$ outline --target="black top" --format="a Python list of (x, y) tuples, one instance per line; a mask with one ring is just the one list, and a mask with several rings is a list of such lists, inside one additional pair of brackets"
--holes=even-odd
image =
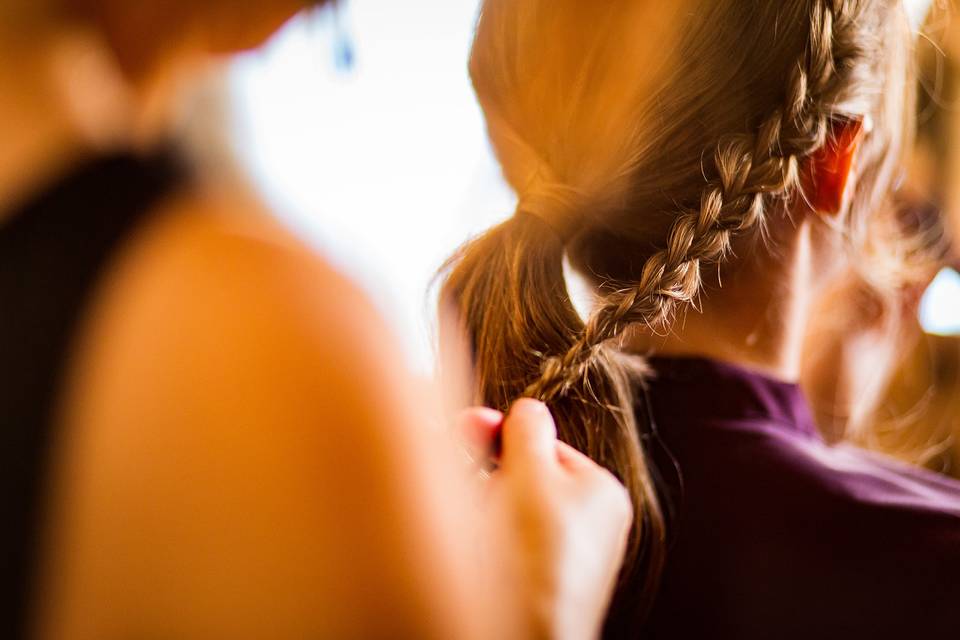
[(820, 437), (800, 387), (710, 359), (653, 359), (656, 376), (650, 386), (651, 410), (663, 442), (678, 463), (683, 480), (664, 577), (643, 638), (782, 639), (881, 639), (957, 637), (960, 601), (960, 482), (846, 445), (830, 446)]
[(47, 459), (55, 433), (57, 405), (72, 345), (88, 305), (112, 257), (162, 197), (176, 185), (181, 174), (171, 156), (138, 157), (127, 153), (88, 160), (26, 203), (0, 217), (0, 430), (2, 434), (0, 478), (3, 488), (3, 543), (0, 558), (0, 581), (5, 584), (7, 615), (0, 616), (0, 625), (11, 625), (0, 637), (21, 637), (24, 631), (43, 515)]

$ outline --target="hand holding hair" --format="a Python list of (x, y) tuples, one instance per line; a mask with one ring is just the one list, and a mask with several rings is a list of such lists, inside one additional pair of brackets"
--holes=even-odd
[(517, 550), (501, 567), (494, 567), (496, 583), (519, 589), (517, 604), (527, 625), (519, 632), (523, 637), (582, 638), (597, 637), (621, 566), (632, 519), (631, 502), (626, 490), (613, 475), (584, 455), (558, 439), (553, 419), (545, 404), (527, 398), (515, 402), (506, 418), (495, 410), (478, 408), (465, 411), (461, 416), (461, 429), (473, 446), (489, 455), (498, 436), (503, 439), (498, 468), (492, 473), (484, 489), (484, 517), (492, 536), (507, 535), (507, 542), (497, 548)]

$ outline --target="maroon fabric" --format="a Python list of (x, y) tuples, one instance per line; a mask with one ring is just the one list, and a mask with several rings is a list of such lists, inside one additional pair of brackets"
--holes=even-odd
[(677, 461), (682, 475), (682, 497), (677, 497), (673, 542), (661, 587), (644, 638), (872, 638), (960, 638), (960, 482), (847, 446), (830, 447), (819, 436), (800, 388), (730, 365), (703, 359), (655, 359), (656, 378), (650, 389), (652, 413), (662, 441)]

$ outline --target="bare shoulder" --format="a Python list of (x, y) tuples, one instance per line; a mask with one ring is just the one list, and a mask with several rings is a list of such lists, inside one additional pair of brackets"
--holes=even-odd
[[(167, 324), (181, 319), (203, 330), (210, 313), (221, 312), (216, 323), (221, 326), (257, 319), (289, 325), (301, 320), (310, 334), (322, 329), (358, 330), (380, 328), (380, 319), (355, 285), (291, 233), (256, 202), (219, 194), (193, 193), (170, 202), (153, 223), (147, 227), (118, 266), (110, 302), (128, 309), (139, 305), (168, 304)], [(154, 323), (164, 324), (158, 317)]]
[[(417, 463), (428, 455), (414, 432), (416, 404), (399, 354), (384, 325), (360, 291), (253, 204), (191, 195), (172, 203), (129, 245), (100, 294), (77, 352), (64, 410), (65, 431), (55, 467), (54, 538), (48, 571), (54, 635), (105, 637), (109, 625), (135, 622), (143, 630), (168, 629), (176, 637), (252, 637), (302, 635), (305, 629), (336, 635), (374, 623), (356, 615), (365, 591), (391, 588), (385, 575), (407, 580), (416, 570), (396, 558), (430, 555), (417, 545), (428, 540), (429, 521), (409, 521), (420, 506), (409, 499), (430, 472)], [(382, 618), (400, 624), (417, 606), (385, 594)], [(394, 525), (396, 537), (374, 545), (377, 533)], [(355, 509), (357, 504), (371, 504), (372, 514)]]
[[(129, 359), (137, 374), (116, 379), (116, 385), (154, 375), (152, 383), (163, 385), (165, 376), (175, 369), (179, 377), (192, 375), (204, 378), (202, 388), (221, 398), (226, 377), (236, 385), (243, 376), (251, 376), (260, 390), (268, 391), (276, 381), (289, 386), (298, 373), (308, 374), (310, 384), (318, 385), (326, 375), (392, 360), (393, 368), (402, 369), (394, 343), (381, 318), (357, 287), (267, 214), (255, 202), (205, 194), (190, 194), (170, 203), (128, 248), (110, 277), (93, 312), (80, 358), (96, 370), (98, 360), (113, 370), (125, 367)], [(164, 391), (152, 386), (145, 393)]]

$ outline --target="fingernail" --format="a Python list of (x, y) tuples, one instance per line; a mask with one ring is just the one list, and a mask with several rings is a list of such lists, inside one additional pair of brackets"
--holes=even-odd
[(516, 412), (519, 413), (540, 414), (549, 413), (549, 410), (543, 402), (530, 398), (521, 398), (514, 402), (510, 409), (511, 414)]
[(475, 407), (470, 409), (471, 416), (485, 423), (492, 425), (496, 425), (503, 421), (504, 416), (501, 411), (486, 407)]

